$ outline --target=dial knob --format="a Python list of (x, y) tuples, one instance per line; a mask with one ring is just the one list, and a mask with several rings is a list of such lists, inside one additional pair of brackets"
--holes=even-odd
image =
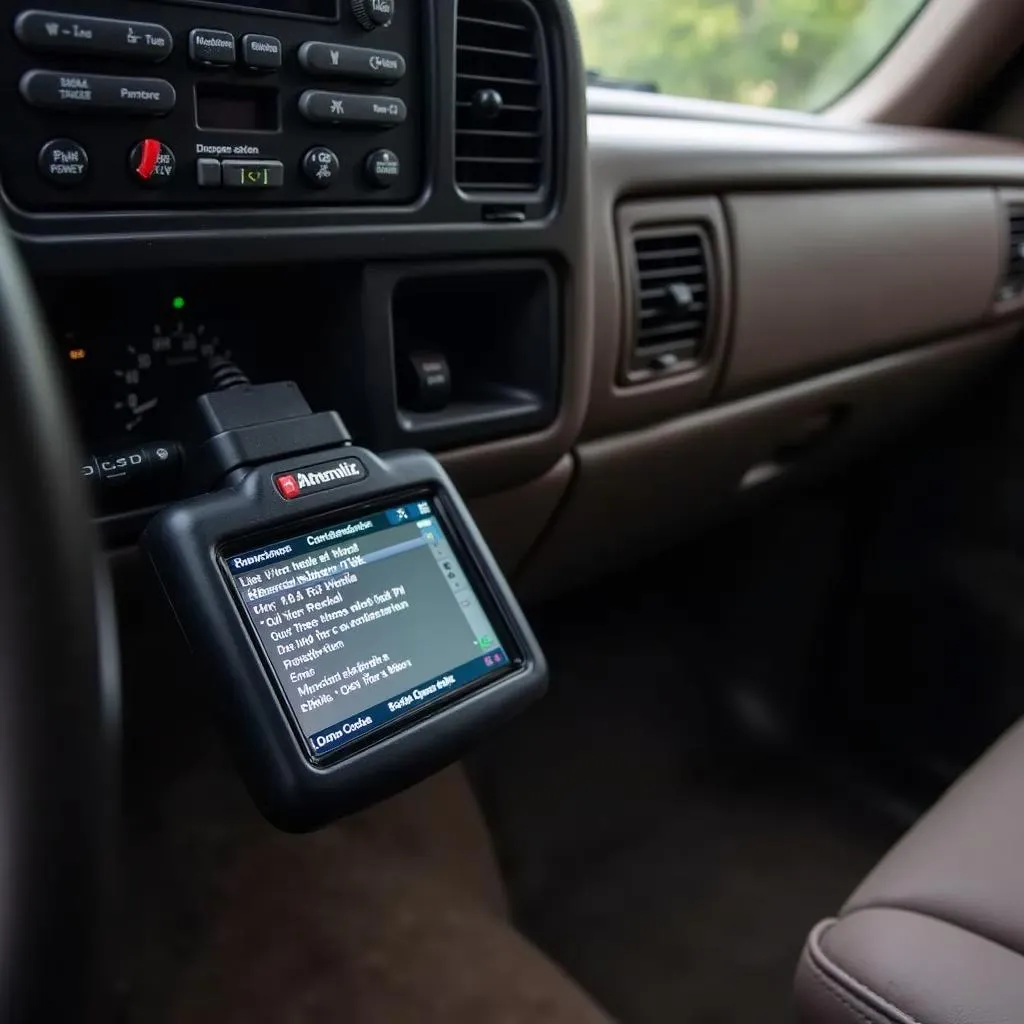
[(351, 0), (352, 11), (357, 21), (365, 30), (369, 31), (379, 27), (387, 27), (391, 23), (394, 13), (395, 0)]
[(152, 138), (146, 138), (137, 143), (129, 153), (129, 168), (136, 181), (150, 187), (160, 187), (167, 184), (173, 178), (175, 171), (175, 157), (172, 149), (160, 140)]

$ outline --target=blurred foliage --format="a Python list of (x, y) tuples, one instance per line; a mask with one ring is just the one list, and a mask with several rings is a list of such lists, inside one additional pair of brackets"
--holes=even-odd
[(665, 93), (798, 109), (813, 109), (826, 105), (855, 83), (878, 60), (918, 12), (923, 0), (573, 0), (588, 68), (599, 70), (603, 75), (656, 85)]

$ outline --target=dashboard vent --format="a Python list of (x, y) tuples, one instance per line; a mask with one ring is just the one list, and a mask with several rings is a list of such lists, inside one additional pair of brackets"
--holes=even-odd
[(544, 40), (537, 12), (528, 0), (458, 0), (456, 54), (456, 107), (455, 182), (465, 193), (512, 193), (539, 192), (545, 183), (549, 158), (548, 87)]
[(1018, 206), (1008, 208), (1008, 228), (1009, 246), (1007, 257), (1005, 280), (999, 296), (1001, 301), (1016, 298), (1024, 292), (1024, 207)]
[(634, 340), (630, 370), (671, 370), (681, 364), (695, 362), (706, 354), (709, 338), (711, 281), (710, 248), (706, 233), (695, 227), (640, 230), (633, 235), (635, 313)]

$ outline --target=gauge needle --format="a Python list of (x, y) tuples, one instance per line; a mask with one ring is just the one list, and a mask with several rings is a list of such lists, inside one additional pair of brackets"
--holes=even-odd
[(157, 407), (159, 400), (158, 398), (153, 398), (146, 402), (136, 406), (133, 411), (136, 416), (141, 416)]

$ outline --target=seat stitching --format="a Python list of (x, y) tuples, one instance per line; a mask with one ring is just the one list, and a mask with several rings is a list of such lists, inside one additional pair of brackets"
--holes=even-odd
[(852, 994), (870, 997), (866, 1002), (873, 1000), (878, 1003), (880, 1008), (902, 1024), (923, 1024), (919, 1020), (897, 1006), (866, 984), (854, 978), (830, 959), (821, 946), (820, 939), (824, 932), (835, 923), (834, 919), (820, 923), (812, 932), (808, 942), (809, 957), (813, 965), (824, 974), (831, 977), (834, 983), (844, 985)]
[(848, 999), (837, 983), (827, 976), (823, 970), (808, 957), (808, 963), (813, 973), (822, 984), (825, 991), (831, 995), (854, 1014), (858, 1019), (870, 1024), (877, 1024), (877, 1019), (870, 1018), (865, 1008), (857, 1005), (851, 1001), (852, 997)]

